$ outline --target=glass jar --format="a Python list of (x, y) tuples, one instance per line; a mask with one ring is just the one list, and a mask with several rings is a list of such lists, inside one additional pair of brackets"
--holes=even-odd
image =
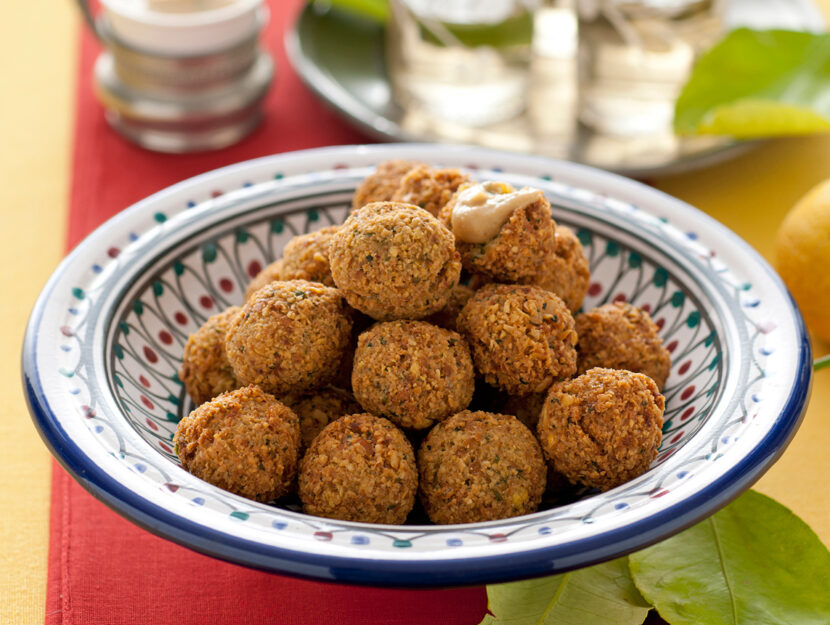
[(387, 57), (390, 79), (395, 99), (406, 109), (421, 111), (442, 120), (470, 126), (483, 126), (515, 117), (525, 109), (534, 25), (534, 12), (540, 3), (536, 0), (467, 0), (463, 2), (449, 2), (445, 0), (390, 0), (391, 15), (387, 33)]
[(667, 131), (671, 128), (675, 102), (692, 69), (696, 57), (715, 42), (722, 32), (722, 6), (718, 0), (583, 0), (580, 4), (580, 121), (600, 133), (624, 136), (651, 134)]

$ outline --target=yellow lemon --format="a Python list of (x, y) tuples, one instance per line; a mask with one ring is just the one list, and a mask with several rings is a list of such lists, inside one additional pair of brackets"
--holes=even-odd
[(811, 332), (826, 341), (830, 341), (830, 178), (812, 189), (791, 209), (779, 228), (776, 244), (776, 262), (778, 271), (796, 300)]

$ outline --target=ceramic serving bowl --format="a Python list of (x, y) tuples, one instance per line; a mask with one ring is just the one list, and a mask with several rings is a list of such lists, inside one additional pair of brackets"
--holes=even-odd
[[(155, 533), (205, 553), (258, 568), (314, 578), (361, 583), (422, 586), (489, 582), (563, 571), (614, 557), (667, 537), (720, 508), (750, 486), (782, 452), (801, 420), (810, 384), (810, 350), (801, 318), (780, 279), (746, 243), (715, 221), (678, 200), (633, 181), (574, 164), (473, 148), (409, 144), (321, 149), (261, 158), (190, 179), (139, 202), (99, 228), (70, 254), (48, 282), (32, 313), (23, 351), (24, 382), (34, 421), (53, 454), (85, 488), (124, 516)], [(290, 237), (344, 221), (355, 186), (380, 160), (404, 158), (463, 168), (477, 178), (541, 187), (550, 199), (556, 220), (576, 230), (591, 264), (592, 278), (584, 308), (623, 298), (650, 311), (674, 360), (666, 394), (664, 434), (658, 457), (648, 472), (623, 486), (569, 504), (502, 521), (450, 526), (424, 525), (384, 526), (327, 520), (241, 498), (206, 483), (181, 469), (170, 442), (177, 422), (191, 407), (177, 374), (186, 338), (209, 316), (242, 300), (247, 281), (279, 254)]]

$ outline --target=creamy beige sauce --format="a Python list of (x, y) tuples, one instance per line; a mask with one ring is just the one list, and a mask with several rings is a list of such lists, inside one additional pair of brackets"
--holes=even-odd
[(483, 243), (493, 239), (515, 211), (543, 198), (542, 191), (526, 187), (517, 191), (508, 184), (496, 182), (487, 182), (473, 185), (461, 191), (452, 212), (451, 221), (452, 231), (458, 240), (469, 243)]

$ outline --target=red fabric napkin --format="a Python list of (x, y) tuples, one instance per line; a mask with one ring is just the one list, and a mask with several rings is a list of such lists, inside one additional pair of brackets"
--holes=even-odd
[[(92, 498), (55, 463), (52, 486), (50, 544), (46, 615), (46, 625), (134, 624), (139, 625), (251, 625), (269, 623), (308, 625), (322, 624), (435, 625), (446, 624), (475, 625), (482, 619), (487, 606), (484, 588), (426, 591), (353, 587), (306, 581), (255, 571), (209, 558), (157, 537), (128, 522)], [(182, 179), (227, 164), (272, 153), (326, 145), (366, 142), (367, 138), (347, 127), (310, 94), (290, 68), (283, 50), (282, 38), (300, 6), (299, 0), (271, 0), (271, 23), (264, 39), (278, 65), (276, 81), (268, 99), (266, 122), (251, 137), (231, 148), (219, 152), (188, 156), (169, 156), (147, 152), (126, 142), (107, 126), (91, 88), (91, 69), (99, 48), (87, 32), (82, 39), (68, 244), (70, 248), (104, 220), (145, 196)]]

